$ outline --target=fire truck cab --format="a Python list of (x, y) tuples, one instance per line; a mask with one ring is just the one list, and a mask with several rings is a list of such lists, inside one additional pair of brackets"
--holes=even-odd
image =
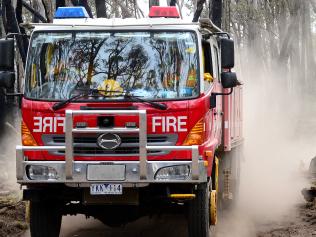
[[(23, 199), (30, 201), (30, 227), (32, 236), (48, 236), (55, 237), (59, 235), (62, 215), (82, 214), (95, 217), (110, 226), (119, 226), (143, 216), (183, 208), (187, 214), (189, 237), (209, 237), (210, 225), (216, 223), (216, 208), (219, 202), (232, 199), (237, 191), (239, 172), (239, 148), (242, 141), (241, 115), (242, 87), (231, 70), (234, 66), (234, 44), (229, 35), (218, 28), (207, 18), (194, 23), (179, 19), (176, 7), (166, 8), (155, 7), (150, 14), (151, 18), (137, 19), (92, 19), (87, 16), (83, 8), (58, 8), (53, 24), (33, 24), (28, 52), (21, 109), (22, 117), (22, 145), (16, 146), (16, 171), (17, 181), (23, 188)], [(13, 63), (13, 39), (0, 41), (0, 50), (11, 56), (0, 61), (0, 86), (11, 87), (14, 79)]]

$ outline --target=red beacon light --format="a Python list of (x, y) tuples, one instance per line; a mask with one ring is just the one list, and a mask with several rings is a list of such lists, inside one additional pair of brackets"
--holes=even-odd
[(177, 7), (173, 6), (165, 7), (156, 6), (152, 6), (149, 13), (149, 17), (154, 18), (162, 17), (171, 18), (180, 18), (179, 11), (178, 13)]

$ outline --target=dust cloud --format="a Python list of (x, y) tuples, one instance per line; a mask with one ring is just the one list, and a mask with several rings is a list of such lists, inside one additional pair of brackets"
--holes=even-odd
[(316, 99), (313, 93), (298, 94), (303, 88), (290, 88), (281, 80), (286, 80), (279, 71), (265, 71), (253, 56), (251, 63), (239, 73), (240, 78), (244, 83), (244, 136), (245, 140), (241, 170), (241, 178), (240, 193), (236, 209), (229, 213), (225, 213), (216, 231), (216, 237), (250, 237), (257, 236), (258, 231), (263, 227), (272, 223), (277, 223), (282, 220), (289, 219), (295, 215), (297, 205), (304, 202), (301, 193), (302, 188), (307, 187), (308, 183), (304, 176), (310, 161), (316, 154)]
[(1, 112), (0, 117), (0, 194), (5, 194), (14, 191), (18, 190), (19, 187), (16, 182), (15, 169), (15, 149), (16, 145), (20, 144), (20, 113), (18, 108), (14, 106), (10, 105), (3, 105), (3, 103), (0, 107)]

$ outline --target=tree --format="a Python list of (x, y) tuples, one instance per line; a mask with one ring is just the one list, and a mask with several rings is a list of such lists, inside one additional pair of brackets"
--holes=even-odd
[(222, 27), (222, 0), (212, 0), (212, 2), (210, 12), (210, 17), (214, 24), (220, 28)]
[(151, 8), (153, 6), (159, 6), (160, 5), (160, 1), (158, 0), (149, 0), (149, 8)]
[(105, 0), (95, 0), (96, 10), (97, 17), (99, 18), (104, 17), (102, 18), (107, 18), (107, 10), (105, 2)]
[[(33, 0), (32, 3), (33, 8), (40, 14), (41, 14), (41, 15), (46, 17), (46, 14), (44, 5), (42, 1), (40, 0)], [(40, 21), (33, 13), (33, 22), (36, 23), (40, 22)]]
[(193, 19), (193, 22), (197, 22), (199, 19), (202, 13), (204, 4), (205, 4), (206, 0), (198, 0), (197, 3), (196, 11), (195, 11)]

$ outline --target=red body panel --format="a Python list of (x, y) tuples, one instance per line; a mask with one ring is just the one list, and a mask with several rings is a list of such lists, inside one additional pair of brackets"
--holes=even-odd
[[(53, 111), (52, 106), (55, 102), (36, 101), (30, 100), (24, 98), (22, 104), (22, 116), (23, 120), (31, 132), (38, 145), (45, 145), (42, 139), (42, 135), (49, 134), (64, 134), (64, 126), (63, 121), (66, 109), (79, 110), (83, 106), (91, 107), (95, 108), (110, 107), (124, 108), (132, 106), (138, 109), (143, 109), (147, 111), (147, 134), (162, 134), (175, 133), (179, 136), (175, 145), (182, 145), (193, 127), (200, 119), (204, 118), (205, 122), (205, 143), (199, 146), (200, 154), (204, 159), (208, 159), (209, 164), (208, 169), (208, 174), (211, 175), (213, 156), (206, 158), (205, 151), (210, 151), (214, 154), (217, 147), (222, 144), (222, 137), (224, 140), (224, 150), (229, 152), (233, 143), (241, 139), (242, 135), (241, 120), (242, 122), (241, 111), (241, 88), (237, 87), (232, 95), (228, 96), (223, 96), (223, 106), (221, 98), (217, 98), (217, 108), (210, 110), (210, 93), (207, 95), (202, 94), (200, 98), (180, 101), (168, 101), (162, 102), (168, 106), (168, 109), (164, 111), (153, 108), (146, 104), (135, 102), (121, 102), (93, 103), (79, 102), (71, 103), (64, 108), (57, 111)], [(93, 161), (134, 160), (138, 160), (139, 156), (92, 156), (75, 156), (75, 160)], [(148, 160), (182, 160), (191, 159), (191, 152), (185, 151), (174, 151), (166, 155), (156, 156), (148, 156)], [(64, 160), (64, 155), (53, 155), (47, 152), (26, 152), (26, 155), (29, 160)], [(115, 115), (115, 126), (119, 127), (124, 127), (126, 122), (134, 122), (138, 125), (138, 116)], [(97, 127), (97, 119), (98, 115), (91, 115), (87, 116), (74, 116), (74, 125), (78, 122), (86, 122), (89, 127)], [(182, 123), (180, 127), (177, 126), (163, 127), (162, 118), (181, 118)], [(220, 92), (220, 86), (216, 84), (213, 90)], [(154, 128), (153, 121), (153, 117), (158, 119)], [(224, 127), (224, 133), (221, 132)]]
[[(147, 130), (148, 134), (178, 133), (178, 139), (175, 145), (182, 145), (186, 138), (189, 132), (200, 119), (204, 118), (206, 122), (205, 132), (206, 142), (202, 145), (200, 150), (202, 155), (205, 149), (209, 150), (211, 145), (213, 151), (218, 144), (218, 137), (216, 140), (212, 132), (214, 129), (213, 124), (214, 116), (209, 109), (209, 96), (204, 96), (196, 99), (181, 101), (174, 101), (162, 102), (168, 105), (168, 109), (164, 111), (156, 109), (141, 103), (126, 102), (98, 103), (72, 103), (56, 112), (51, 109), (54, 102), (35, 101), (23, 99), (22, 108), (22, 116), (23, 120), (31, 132), (38, 145), (44, 145), (41, 135), (50, 134), (64, 134), (62, 123), (62, 117), (65, 117), (65, 109), (80, 110), (81, 106), (95, 107), (118, 107), (123, 109), (130, 106), (134, 106), (138, 109), (146, 109), (147, 113)], [(174, 126), (166, 127), (163, 130), (163, 125), (153, 127), (153, 117), (157, 117), (161, 118), (168, 117), (182, 118), (181, 122), (186, 121), (186, 125), (182, 124), (180, 127), (176, 126), (176, 132)], [(179, 160), (190, 159), (191, 152), (181, 151), (172, 152), (167, 155), (161, 156), (148, 156), (148, 160)], [(46, 152), (27, 152), (28, 160), (64, 160), (64, 156), (56, 155), (52, 155)], [(115, 157), (77, 156), (74, 160), (139, 160), (138, 156), (129, 156)], [(120, 127), (124, 127), (126, 122), (135, 122), (138, 126), (138, 116), (117, 115), (115, 118), (115, 126)], [(97, 115), (90, 115), (88, 116), (75, 116), (74, 121), (74, 125), (78, 122), (86, 122), (89, 127), (97, 127)], [(164, 124), (159, 119), (157, 123)], [(39, 126), (40, 120), (42, 124)], [(177, 131), (179, 127), (181, 131)]]
[[(243, 87), (239, 86), (235, 88), (232, 94), (228, 96), (224, 96), (223, 100), (224, 106), (223, 105), (224, 111), (223, 126), (224, 136), (223, 135), (224, 142), (224, 151), (229, 151), (234, 147), (238, 145), (242, 140), (243, 139), (242, 126), (242, 88)], [(227, 93), (230, 90), (226, 90)]]

